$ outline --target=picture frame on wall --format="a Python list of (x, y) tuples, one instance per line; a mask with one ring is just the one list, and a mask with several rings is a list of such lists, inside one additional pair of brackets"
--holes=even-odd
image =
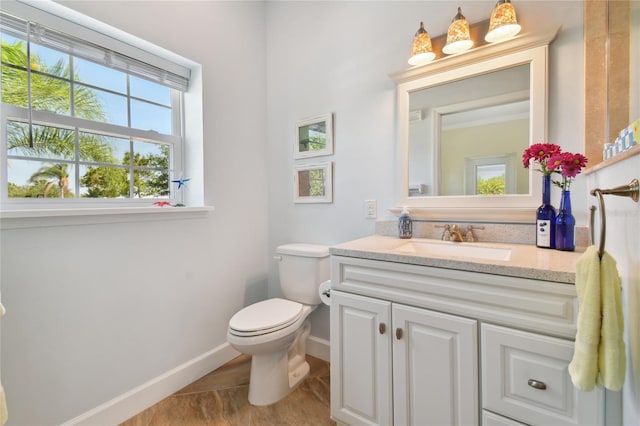
[(296, 136), (294, 146), (294, 158), (298, 159), (324, 156), (333, 154), (333, 118), (332, 113), (322, 115), (301, 120), (296, 123)]
[(333, 198), (332, 182), (333, 180), (333, 162), (325, 162), (317, 164), (304, 164), (294, 166), (294, 203), (333, 203)]

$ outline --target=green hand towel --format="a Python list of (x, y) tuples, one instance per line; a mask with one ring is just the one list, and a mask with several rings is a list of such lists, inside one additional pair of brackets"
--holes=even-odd
[(574, 354), (568, 368), (574, 386), (583, 391), (589, 391), (593, 389), (597, 379), (598, 371), (598, 352), (600, 340), (601, 320), (600, 260), (598, 254), (598, 249), (594, 246), (590, 246), (580, 258), (576, 265), (576, 275), (575, 284), (578, 297), (578, 304), (577, 331), (574, 348)]
[(599, 375), (598, 385), (602, 385), (606, 388), (615, 391), (620, 390), (624, 382), (626, 367), (626, 361), (625, 346), (623, 338), (624, 322), (622, 311), (620, 282), (615, 260), (606, 252), (602, 256), (600, 267), (601, 296), (602, 312), (602, 322), (599, 351)]
[(624, 382), (626, 365), (625, 345), (622, 337), (624, 325), (621, 303), (620, 283), (615, 261), (606, 251), (600, 260), (597, 247), (590, 246), (577, 262), (575, 282), (579, 305), (576, 336), (573, 357), (568, 369), (575, 387), (583, 391), (591, 391), (596, 384), (615, 391), (620, 390)]

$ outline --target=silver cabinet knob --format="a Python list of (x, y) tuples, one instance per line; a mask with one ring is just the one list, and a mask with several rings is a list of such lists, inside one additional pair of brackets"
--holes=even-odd
[(543, 382), (532, 379), (529, 379), (528, 381), (528, 385), (536, 389), (543, 390), (545, 390), (547, 387), (545, 383)]

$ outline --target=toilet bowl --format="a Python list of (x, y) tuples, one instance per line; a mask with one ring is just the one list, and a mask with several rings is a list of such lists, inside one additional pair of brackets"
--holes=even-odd
[(249, 389), (249, 403), (260, 406), (272, 404), (283, 398), (308, 375), (309, 366), (306, 360), (306, 343), (310, 330), (308, 316), (319, 304), (319, 284), (329, 278), (329, 258), (328, 247), (308, 244), (288, 244), (277, 248), (279, 265), (281, 286), (285, 298), (274, 298), (255, 303), (240, 310), (230, 319), (227, 334), (227, 341), (238, 351), (252, 356)]
[[(283, 299), (276, 299), (262, 301), (247, 308), (252, 309), (261, 304), (266, 317), (253, 317), (259, 321), (253, 326), (249, 325), (247, 317), (252, 316), (252, 312), (239, 311), (230, 321), (227, 337), (228, 342), (237, 350), (242, 353), (252, 355), (251, 370), (249, 390), (249, 402), (254, 405), (268, 405), (276, 402), (288, 394), (309, 373), (309, 366), (305, 359), (306, 353), (306, 339), (311, 329), (307, 317), (316, 307), (305, 305)], [(287, 302), (298, 305), (299, 309), (283, 324), (267, 329), (261, 329), (251, 330), (251, 328), (260, 328), (262, 323), (269, 314), (284, 317), (282, 312), (290, 313), (292, 306), (286, 306)], [(285, 310), (277, 310), (284, 306)]]

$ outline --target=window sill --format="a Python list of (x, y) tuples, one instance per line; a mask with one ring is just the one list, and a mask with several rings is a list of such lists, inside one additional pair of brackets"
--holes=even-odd
[(203, 206), (199, 207), (125, 207), (103, 208), (57, 209), (25, 210), (6, 210), (0, 211), (0, 229), (11, 229), (82, 225), (88, 225), (110, 223), (145, 222), (159, 220), (188, 219), (205, 217), (215, 208), (211, 206)]

